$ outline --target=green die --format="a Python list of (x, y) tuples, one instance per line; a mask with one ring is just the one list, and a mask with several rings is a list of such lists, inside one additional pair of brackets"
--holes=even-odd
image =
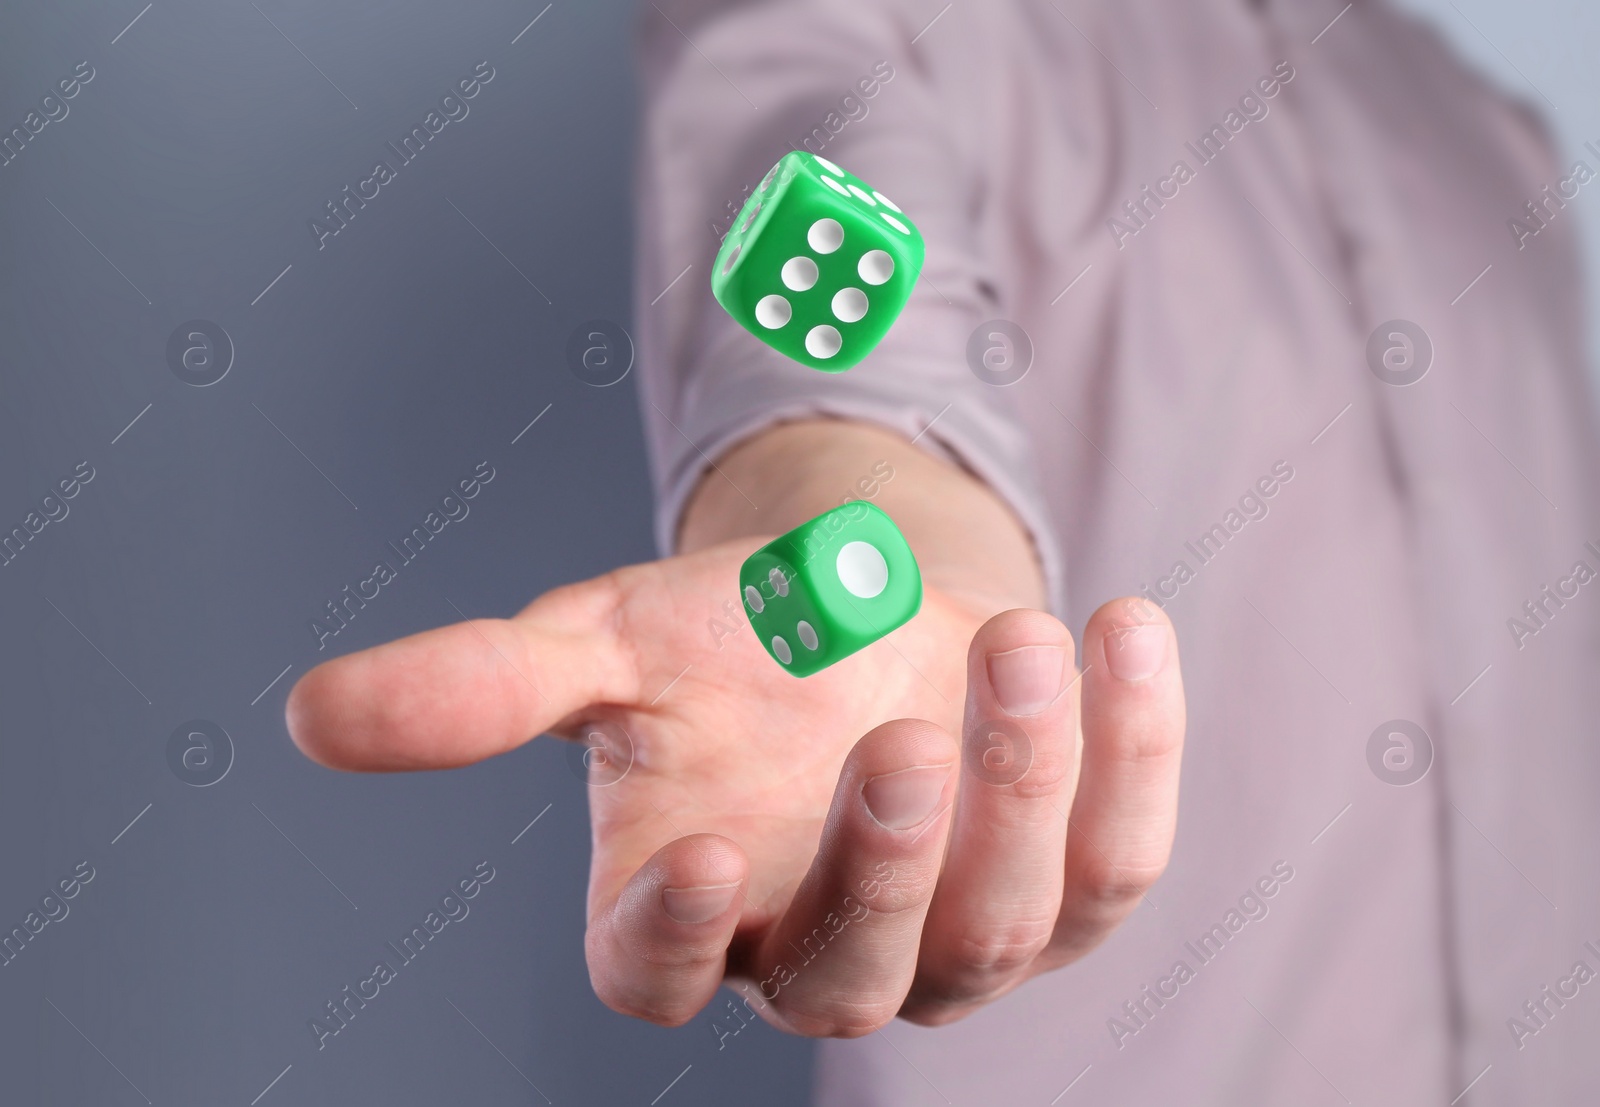
[(868, 503), (854, 500), (821, 515), (761, 547), (741, 566), (740, 583), (745, 611), (760, 643), (776, 661), (795, 676), (809, 676), (883, 637), (912, 618), (920, 608), (922, 593), (920, 572), (908, 544), (888, 515)]
[(712, 293), (735, 320), (776, 350), (815, 369), (838, 373), (866, 358), (888, 332), (908, 300), (922, 266), (925, 248), (921, 233), (892, 201), (827, 159), (796, 150), (779, 160), (748, 200), (723, 241), (712, 271)]

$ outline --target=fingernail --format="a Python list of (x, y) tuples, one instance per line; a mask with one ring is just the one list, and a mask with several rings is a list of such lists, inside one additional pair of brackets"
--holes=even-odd
[(683, 888), (664, 888), (661, 894), (663, 906), (668, 916), (681, 924), (697, 924), (704, 923), (718, 916), (728, 908), (738, 891), (739, 883)]
[(881, 775), (868, 780), (862, 787), (863, 798), (871, 815), (881, 824), (892, 830), (904, 830), (923, 822), (940, 801), (950, 770), (950, 765), (913, 768)]
[(1167, 655), (1168, 631), (1164, 624), (1119, 627), (1108, 631), (1104, 640), (1104, 650), (1107, 666), (1116, 678), (1123, 681), (1139, 681), (1153, 676), (1162, 669)]
[(1008, 714), (1014, 716), (1031, 716), (1041, 712), (1060, 695), (1065, 675), (1065, 649), (1055, 646), (1031, 646), (989, 655), (986, 663), (990, 683), (999, 706)]

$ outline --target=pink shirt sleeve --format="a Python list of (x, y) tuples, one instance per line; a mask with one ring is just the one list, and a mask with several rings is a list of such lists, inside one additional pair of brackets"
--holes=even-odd
[[(899, 5), (666, 3), (645, 7), (639, 31), (642, 119), (638, 156), (635, 297), (643, 416), (658, 495), (657, 541), (669, 553), (685, 501), (719, 453), (776, 422), (810, 416), (832, 416), (879, 424), (968, 469), (1009, 503), (1034, 537), (1058, 611), (1062, 576), (1056, 537), (1038, 490), (1033, 452), (1006, 389), (981, 381), (967, 364), (967, 341), (979, 325), (1001, 314), (980, 228), (985, 189), (981, 166), (949, 123), (950, 97), (958, 97), (911, 42), (920, 28)], [(709, 292), (710, 266), (732, 215), (773, 163), (794, 147), (825, 155), (892, 197), (918, 224), (928, 244), (923, 277), (890, 335), (863, 363), (843, 374), (824, 374), (789, 360), (755, 339), (724, 313)]]

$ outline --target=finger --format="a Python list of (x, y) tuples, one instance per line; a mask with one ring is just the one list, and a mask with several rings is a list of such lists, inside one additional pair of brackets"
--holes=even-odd
[(481, 619), (435, 629), (323, 663), (301, 678), (290, 693), (285, 714), (292, 739), (309, 757), (329, 767), (370, 771), (445, 768), (468, 764), (516, 747), (594, 702), (635, 702), (638, 682), (633, 659), (612, 627), (622, 593), (611, 575), (551, 592), (513, 619)]
[(754, 960), (755, 989), (770, 1006), (762, 1012), (785, 1029), (810, 1036), (856, 1037), (890, 1022), (902, 1004), (914, 974), (922, 922), (938, 876), (957, 782), (957, 745), (948, 733), (928, 721), (898, 720), (873, 729), (854, 747), (842, 770), (816, 858), (781, 921), (767, 934)]
[(1059, 621), (1042, 611), (1012, 610), (991, 618), (975, 635), (969, 650), (961, 783), (946, 861), (923, 928), (921, 956), (905, 1017), (925, 1025), (950, 1021), (1022, 981), (1050, 939), (1061, 904), (1067, 818), (1077, 774), (1077, 692), (1071, 635)]
[(622, 888), (619, 895), (591, 918), (585, 942), (592, 987), (599, 998), (614, 1011), (666, 1026), (682, 1026), (710, 1001), (723, 979), (728, 947), (738, 923), (748, 865), (743, 851), (729, 839), (714, 834), (697, 834), (675, 840), (657, 851)]
[(1136, 906), (1167, 865), (1176, 825), (1180, 766), (1185, 725), (1185, 706), (1175, 633), (1165, 615), (1150, 602), (1133, 597), (1106, 604), (1091, 619), (1084, 636), (1085, 669), (1082, 681), (1082, 765), (1068, 833), (1063, 906), (1050, 949), (1053, 958), (1071, 960), (1093, 947)]

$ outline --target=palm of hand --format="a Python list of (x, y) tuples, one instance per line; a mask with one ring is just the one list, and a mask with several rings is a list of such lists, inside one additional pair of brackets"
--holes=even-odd
[(786, 673), (764, 652), (737, 608), (728, 614), (746, 544), (735, 543), (659, 564), (640, 566), (618, 575), (622, 637), (643, 645), (637, 658), (641, 685), (656, 699), (641, 706), (598, 707), (556, 729), (592, 743), (603, 739), (590, 796), (594, 841), (589, 912), (609, 901), (660, 847), (688, 835), (711, 832), (738, 843), (750, 858), (750, 876), (742, 894), (740, 932), (730, 959), (738, 964), (783, 914), (816, 853), (844, 760), (864, 733), (891, 719), (919, 717), (959, 731), (966, 645), (983, 620), (930, 588), (918, 615), (900, 631), (816, 675), (800, 680)]

